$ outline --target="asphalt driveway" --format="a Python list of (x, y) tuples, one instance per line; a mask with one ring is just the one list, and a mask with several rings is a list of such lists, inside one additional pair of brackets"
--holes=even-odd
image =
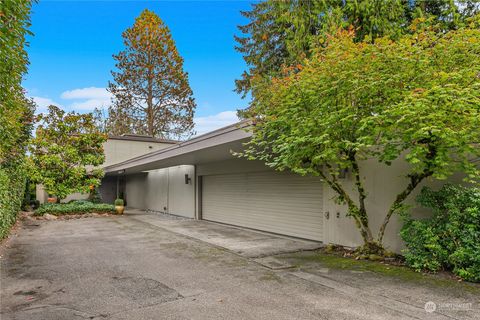
[[(277, 247), (289, 245), (292, 250), (275, 250), (275, 237), (246, 232), (242, 239), (240, 228), (229, 241), (228, 230), (219, 225), (206, 223), (195, 225), (193, 221), (141, 214), (78, 219), (65, 221), (27, 221), (15, 237), (9, 240), (1, 258), (1, 319), (277, 319), (480, 319), (478, 305), (480, 296), (475, 287), (452, 286), (445, 288), (424, 284), (405, 286), (404, 281), (385, 280), (382, 275), (360, 271), (334, 270), (320, 266), (312, 258), (312, 251), (292, 253), (294, 247), (299, 250), (309, 249), (316, 244), (278, 237)], [(437, 311), (425, 312), (424, 305), (429, 300), (437, 302)], [(256, 243), (269, 242), (264, 251), (248, 249)], [(243, 249), (234, 246), (236, 241), (243, 242)], [(410, 298), (403, 298), (401, 290)]]

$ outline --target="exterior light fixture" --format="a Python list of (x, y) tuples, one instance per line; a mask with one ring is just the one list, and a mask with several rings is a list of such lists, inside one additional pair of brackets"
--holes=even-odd
[(188, 174), (185, 174), (185, 184), (189, 184), (191, 181), (191, 179)]

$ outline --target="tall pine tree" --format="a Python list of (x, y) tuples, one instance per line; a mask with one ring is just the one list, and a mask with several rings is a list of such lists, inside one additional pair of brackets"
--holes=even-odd
[(113, 94), (112, 105), (109, 109), (109, 117), (106, 130), (111, 134), (122, 134), (126, 133), (143, 134), (161, 138), (179, 139), (191, 135), (193, 128), (193, 115), (196, 106), (188, 80), (188, 75), (183, 69), (183, 59), (179, 54), (168, 28), (160, 18), (152, 11), (144, 10), (136, 20), (132, 27), (123, 32), (122, 36), (124, 40), (125, 50), (113, 56), (116, 61), (116, 71), (112, 71), (114, 82), (109, 82), (109, 91)]

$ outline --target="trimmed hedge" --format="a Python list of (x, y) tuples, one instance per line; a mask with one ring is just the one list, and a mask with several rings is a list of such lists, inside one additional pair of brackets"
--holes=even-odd
[(89, 201), (81, 200), (64, 203), (60, 204), (54, 203), (49, 203), (43, 204), (35, 211), (35, 215), (42, 215), (46, 214), (59, 215), (78, 214), (91, 213), (115, 213), (115, 208), (113, 205), (104, 203), (93, 203)]
[(26, 178), (25, 171), (22, 165), (12, 166), (13, 167), (4, 168), (0, 167), (0, 240), (6, 237), (11, 227), (16, 221), (18, 212), (21, 208), (25, 188)]
[(433, 213), (432, 218), (417, 220), (407, 217), (401, 231), (401, 235), (406, 244), (407, 249), (403, 250), (407, 264), (417, 271), (427, 270), (434, 272), (441, 270), (450, 270), (465, 281), (480, 282), (480, 189), (449, 185), (445, 185), (440, 191), (434, 191), (428, 188), (423, 189), (417, 200), (422, 206), (432, 209)]

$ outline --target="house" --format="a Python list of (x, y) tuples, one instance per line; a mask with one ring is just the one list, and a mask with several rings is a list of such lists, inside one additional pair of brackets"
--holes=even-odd
[[(109, 136), (103, 146), (105, 155), (105, 161), (102, 167), (110, 166), (141, 155), (167, 148), (179, 142), (176, 141), (163, 139), (158, 139), (148, 136), (142, 135), (126, 134), (119, 136)], [(36, 192), (36, 198), (40, 203), (44, 203), (47, 201), (48, 195), (43, 189), (41, 185), (37, 185)], [(89, 194), (74, 193), (61, 201), (66, 202), (79, 199), (88, 199)], [(113, 203), (117, 195), (107, 193), (103, 196), (107, 197), (103, 201)]]
[[(323, 184), (318, 177), (301, 176), (287, 172), (279, 172), (265, 166), (262, 162), (243, 159), (232, 155), (232, 151), (241, 151), (243, 143), (249, 141), (250, 133), (245, 130), (248, 122), (240, 122), (165, 148), (105, 167), (106, 175), (101, 187), (102, 194), (123, 194), (129, 207), (167, 213), (194, 219), (201, 219), (260, 230), (284, 235), (354, 247), (362, 244), (361, 238), (352, 219), (346, 216), (347, 208), (334, 202), (334, 192)], [(408, 168), (406, 162), (400, 160), (395, 162), (388, 168), (373, 159), (361, 162), (362, 172), (368, 177), (365, 188), (369, 194), (367, 206), (371, 214), (370, 223), (373, 230), (377, 230), (394, 198), (407, 184), (404, 174)], [(398, 252), (402, 247), (402, 242), (398, 234), (401, 224), (398, 217), (393, 217), (387, 229), (384, 240), (387, 247)], [(354, 188), (352, 177), (347, 173), (344, 183)], [(413, 204), (414, 195), (409, 198)]]

